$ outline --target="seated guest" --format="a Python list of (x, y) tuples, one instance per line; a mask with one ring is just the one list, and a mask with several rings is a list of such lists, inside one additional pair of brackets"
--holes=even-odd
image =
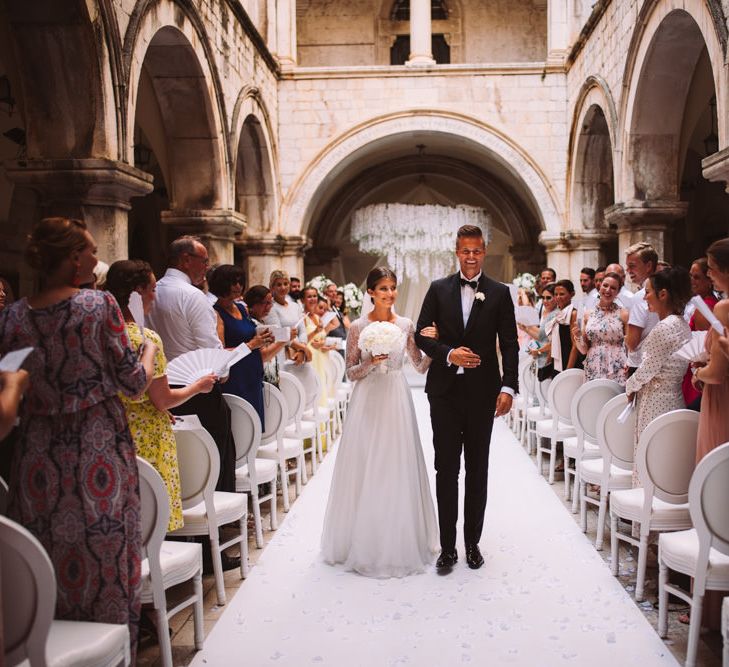
[(29, 376), (27, 371), (22, 369), (12, 372), (0, 372), (0, 440), (4, 439), (12, 429), (15, 424), (21, 399), (29, 384)]
[(574, 368), (577, 360), (577, 348), (573, 344), (571, 331), (576, 321), (577, 314), (572, 304), (572, 299), (574, 295), (574, 285), (569, 279), (563, 279), (556, 282), (554, 294), (558, 311), (557, 315), (545, 325), (545, 329), (550, 338), (551, 347), (550, 353), (554, 368), (553, 376), (564, 370)]
[(126, 624), (130, 629), (132, 665), (135, 657), (141, 601), (139, 582), (141, 564), (140, 499), (135, 449), (119, 393), (134, 397), (145, 390), (152, 375), (156, 346), (149, 342), (139, 359), (130, 343), (121, 312), (112, 294), (77, 287), (92, 280), (97, 259), (95, 242), (83, 221), (56, 217), (43, 219), (33, 228), (26, 251), (26, 261), (35, 271), (42, 287), (34, 297), (20, 299), (0, 313), (0, 354), (26, 347), (35, 347), (23, 364), (31, 379), (20, 410), (17, 445), (13, 453), (7, 516), (32, 532), (46, 550), (55, 570), (57, 584), (56, 619)]
[[(683, 316), (684, 309), (691, 296), (690, 274), (685, 269), (678, 267), (654, 274), (647, 279), (645, 285), (645, 301), (650, 312), (655, 314), (659, 321), (643, 342), (641, 364), (625, 384), (629, 400), (637, 398), (636, 404), (637, 414), (635, 440), (636, 453), (640, 436), (645, 428), (653, 419), (667, 412), (685, 407), (681, 386), (688, 362), (674, 356), (675, 352), (691, 338), (691, 332)], [(640, 486), (637, 471), (634, 466), (633, 486)]]
[[(183, 527), (183, 520), (180, 481), (175, 438), (167, 410), (183, 403), (196, 394), (211, 392), (217, 378), (212, 374), (206, 375), (186, 387), (170, 389), (166, 373), (167, 362), (160, 337), (152, 330), (144, 327), (144, 338), (158, 346), (154, 361), (153, 379), (143, 396), (130, 398), (120, 395), (125, 408), (130, 430), (138, 455), (148, 461), (157, 471), (165, 483), (169, 498), (170, 516), (167, 530), (172, 531)], [(121, 260), (111, 264), (106, 277), (106, 288), (118, 302), (125, 320), (132, 347), (138, 351), (143, 341), (142, 334), (128, 307), (131, 292), (140, 293), (145, 315), (149, 312), (155, 298), (156, 279), (149, 264), (140, 260)]]
[[(712, 281), (708, 274), (708, 262), (706, 258), (700, 258), (693, 263), (690, 270), (692, 295), (701, 297), (708, 307), (713, 311), (718, 301), (713, 289)], [(692, 409), (699, 410), (701, 399), (701, 392), (693, 385), (693, 371), (689, 369), (684, 378), (682, 388), (686, 406)], [(691, 308), (688, 321), (691, 331), (706, 331), (710, 329), (709, 323), (703, 315), (689, 304), (687, 314)]]
[(214, 308), (217, 313), (217, 332), (220, 340), (225, 348), (233, 348), (244, 342), (253, 352), (231, 367), (229, 377), (223, 388), (225, 392), (239, 396), (249, 402), (256, 409), (263, 425), (264, 421), (263, 390), (263, 361), (260, 348), (269, 345), (272, 341), (272, 336), (268, 328), (257, 333), (257, 326), (251, 317), (245, 305), (241, 301), (244, 285), (244, 271), (233, 265), (220, 265), (210, 278), (210, 290), (217, 298)]
[(622, 285), (621, 277), (615, 273), (607, 273), (602, 280), (599, 299), (594, 309), (585, 313), (582, 327), (574, 326), (573, 337), (580, 352), (586, 355), (584, 364), (585, 380), (602, 379), (611, 379), (624, 386), (626, 379), (626, 357), (624, 345), (628, 314), (627, 310), (621, 308), (614, 302)]

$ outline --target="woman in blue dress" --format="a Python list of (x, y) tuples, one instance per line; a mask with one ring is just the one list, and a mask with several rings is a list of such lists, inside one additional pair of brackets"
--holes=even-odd
[(253, 352), (231, 367), (229, 377), (223, 386), (223, 392), (239, 396), (249, 402), (256, 410), (263, 424), (264, 420), (263, 401), (263, 384), (264, 368), (260, 348), (269, 344), (273, 339), (268, 329), (256, 334), (256, 324), (250, 316), (245, 305), (241, 300), (245, 283), (243, 270), (233, 265), (222, 265), (215, 269), (209, 281), (209, 289), (218, 299), (214, 306), (218, 316), (218, 334), (225, 348), (234, 348), (244, 341)]

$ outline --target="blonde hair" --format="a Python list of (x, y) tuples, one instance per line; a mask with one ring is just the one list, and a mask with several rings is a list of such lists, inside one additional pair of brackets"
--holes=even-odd
[(275, 282), (282, 279), (286, 280), (290, 280), (289, 274), (283, 270), (275, 270), (270, 274), (269, 283), (269, 287), (272, 288)]

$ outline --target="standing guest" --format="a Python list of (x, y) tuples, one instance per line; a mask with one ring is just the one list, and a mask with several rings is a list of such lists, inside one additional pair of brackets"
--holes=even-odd
[(321, 318), (327, 307), (327, 302), (318, 293), (315, 287), (306, 287), (303, 291), (304, 308), (306, 313), (305, 322), (309, 346), (312, 356), (312, 366), (320, 383), (320, 392), (319, 403), (320, 407), (327, 407), (328, 403), (327, 376), (327, 362), (326, 355), (331, 348), (324, 343), (328, 331), (336, 325), (336, 318), (325, 327), (321, 324)]
[[(700, 258), (691, 265), (690, 274), (692, 292), (694, 296), (699, 296), (707, 305), (713, 311), (718, 301), (713, 289), (712, 281), (708, 274), (709, 270), (707, 258)], [(699, 411), (702, 393), (693, 385), (693, 371), (689, 368), (684, 379), (682, 387), (685, 402), (687, 407)], [(691, 331), (708, 331), (710, 327), (709, 323), (703, 315), (689, 304), (684, 315), (686, 318), (688, 312), (688, 323)]]
[(249, 402), (256, 410), (263, 425), (264, 421), (263, 388), (263, 360), (260, 348), (272, 343), (272, 336), (268, 328), (257, 334), (257, 327), (244, 304), (241, 300), (245, 283), (243, 270), (233, 265), (221, 265), (215, 270), (210, 281), (210, 291), (218, 297), (213, 309), (217, 312), (217, 334), (224, 348), (233, 348), (245, 342), (252, 352), (230, 368), (230, 375), (224, 385), (225, 392), (239, 396)]
[(29, 376), (27, 371), (22, 369), (12, 372), (0, 372), (0, 440), (4, 439), (13, 428), (16, 421), (21, 399), (29, 384)]
[(581, 269), (580, 278), (580, 284), (582, 292), (582, 302), (585, 310), (593, 310), (599, 298), (598, 290), (596, 286), (596, 271), (588, 266)]
[[(221, 348), (222, 344), (217, 334), (217, 317), (215, 311), (203, 292), (194, 286), (202, 282), (209, 263), (208, 251), (197, 236), (182, 236), (171, 243), (168, 253), (168, 268), (165, 274), (157, 283), (155, 301), (147, 318), (150, 328), (157, 332), (163, 341), (167, 359), (172, 360), (185, 353), (203, 348)], [(215, 442), (220, 455), (220, 470), (215, 490), (235, 492), (235, 448), (230, 427), (231, 419), (229, 409), (223, 398), (220, 385), (216, 384), (210, 393), (198, 394), (170, 411), (177, 415), (196, 414)], [(224, 558), (224, 567), (232, 568), (235, 564), (233, 559), (228, 561)]]
[(301, 280), (296, 277), (290, 277), (290, 290), (288, 296), (291, 301), (295, 302), (299, 302), (303, 299), (303, 294), (301, 288)]
[(547, 326), (559, 313), (554, 295), (555, 289), (555, 284), (548, 284), (541, 290), (541, 298), (543, 307), (539, 326), (527, 327), (523, 325), (517, 325), (526, 330), (535, 340), (535, 345), (529, 348), (529, 353), (537, 361), (537, 377), (541, 381), (554, 376), (553, 364), (551, 360), (551, 342), (546, 330)]
[(617, 305), (615, 301), (623, 282), (617, 273), (607, 273), (601, 282), (600, 297), (594, 309), (585, 313), (582, 330), (575, 326), (573, 332), (575, 343), (581, 353), (586, 355), (584, 367), (586, 381), (597, 379), (611, 379), (624, 386), (626, 380), (626, 356), (624, 348), (624, 340), (627, 326), (628, 312)]
[[(145, 326), (144, 339), (155, 344), (157, 351), (154, 361), (153, 379), (147, 391), (142, 396), (131, 398), (121, 396), (137, 453), (154, 467), (163, 479), (168, 493), (170, 516), (167, 530), (171, 532), (183, 527), (183, 518), (179, 469), (175, 439), (168, 410), (183, 403), (196, 394), (211, 392), (217, 378), (211, 374), (202, 377), (188, 386), (173, 389), (169, 386), (166, 373), (167, 360), (164, 353), (162, 341), (157, 333)], [(138, 351), (143, 342), (143, 336), (129, 309), (129, 298), (133, 291), (140, 294), (145, 315), (148, 314), (155, 299), (156, 279), (149, 263), (139, 260), (121, 260), (111, 264), (106, 277), (106, 288), (118, 302), (125, 320), (132, 347)]]
[[(538, 276), (537, 283), (535, 287), (537, 294), (541, 294), (544, 286), (556, 283), (556, 271), (552, 268), (548, 267), (543, 269)], [(541, 318), (543, 307), (542, 301), (537, 306), (538, 314)]]
[(210, 291), (209, 286), (209, 282), (214, 272), (218, 265), (211, 265), (207, 270), (205, 274), (205, 278), (201, 284), (195, 286), (203, 291), (211, 305), (214, 305), (217, 300), (217, 296)]
[(0, 354), (30, 346), (35, 348), (24, 363), (31, 380), (20, 411), (18, 442), (13, 455), (7, 515), (39, 538), (54, 567), (57, 584), (56, 618), (129, 625), (133, 663), (136, 648), (140, 607), (141, 550), (139, 485), (135, 449), (118, 392), (134, 397), (144, 391), (152, 374), (156, 345), (148, 343), (139, 360), (129, 340), (121, 312), (113, 296), (105, 292), (81, 289), (77, 286), (91, 281), (97, 260), (95, 242), (83, 221), (57, 217), (43, 219), (31, 231), (25, 257), (40, 279), (41, 291), (33, 297), (19, 300), (0, 313)]
[[(636, 398), (637, 419), (634, 445), (636, 454), (640, 435), (652, 420), (665, 413), (685, 406), (681, 389), (682, 380), (687, 368), (687, 362), (673, 355), (690, 338), (691, 332), (683, 316), (683, 311), (691, 296), (689, 272), (679, 267), (654, 274), (645, 281), (645, 301), (650, 312), (656, 315), (659, 321), (644, 340), (641, 364), (626, 383), (626, 392), (629, 400)], [(633, 487), (639, 486), (636, 456), (633, 474)]]
[(604, 266), (599, 266), (595, 271), (595, 275), (594, 284), (595, 288), (599, 294), (601, 284), (604, 277), (607, 272), (607, 268)]
[(278, 356), (279, 367), (281, 366), (289, 359), (298, 365), (311, 361), (311, 353), (307, 345), (308, 339), (304, 322), (304, 312), (302, 307), (298, 302), (289, 298), (291, 282), (287, 273), (281, 270), (275, 270), (270, 274), (269, 285), (273, 298), (273, 304), (271, 310), (265, 319), (265, 323), (275, 326), (296, 328), (297, 332), (296, 338), (292, 340), (285, 352), (281, 351)]
[(605, 272), (610, 272), (617, 273), (621, 278), (623, 285), (616, 299), (616, 303), (622, 308), (630, 310), (635, 295), (626, 285), (626, 275), (624, 267), (618, 263), (612, 263), (607, 266)]
[(656, 272), (661, 271), (667, 269), (672, 268), (671, 264), (667, 262), (664, 260), (658, 260), (657, 264), (656, 265)]
[[(347, 334), (347, 328), (344, 323), (344, 317), (336, 304), (337, 300), (337, 285), (331, 282), (325, 286), (324, 295), (329, 303), (330, 310), (336, 315), (336, 326), (330, 330), (327, 337), (336, 338), (342, 341), (346, 340)], [(336, 348), (339, 354), (344, 358), (344, 351), (343, 346)]]
[(345, 298), (344, 291), (338, 289), (334, 301), (334, 306), (341, 315), (341, 322), (347, 332), (348, 332), (351, 326), (348, 310), (345, 303)]
[(554, 368), (554, 375), (564, 370), (574, 368), (577, 360), (577, 348), (573, 344), (571, 332), (577, 318), (577, 314), (572, 304), (572, 299), (574, 295), (574, 285), (569, 279), (563, 279), (556, 282), (554, 295), (559, 313), (544, 327), (550, 338), (551, 347), (550, 353)]
[(648, 301), (645, 297), (648, 279), (656, 272), (658, 257), (656, 251), (648, 243), (640, 242), (629, 247), (626, 251), (626, 268), (632, 282), (641, 288), (633, 297), (630, 309), (626, 339), (626, 346), (628, 353), (628, 375), (632, 374), (640, 366), (642, 358), (642, 343), (659, 320), (659, 316), (656, 311), (649, 310)]

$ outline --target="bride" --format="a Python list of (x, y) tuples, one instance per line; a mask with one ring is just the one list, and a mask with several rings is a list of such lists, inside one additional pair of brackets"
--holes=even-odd
[[(438, 549), (438, 529), (410, 391), (402, 370), (406, 352), (417, 371), (424, 373), (430, 365), (430, 359), (421, 353), (414, 342), (414, 326), (411, 320), (396, 315), (392, 309), (397, 294), (396, 277), (391, 270), (378, 266), (367, 276), (367, 291), (373, 303), (372, 312), (363, 315), (353, 323), (348, 333), (346, 356), (347, 378), (356, 382), (339, 446), (325, 519), (321, 545), (324, 559), (328, 564), (343, 564), (345, 568), (370, 577), (401, 577), (425, 571)], [(400, 349), (387, 355), (374, 356), (358, 348), (360, 334), (371, 322), (391, 322), (404, 333)], [(424, 336), (437, 337), (435, 327), (423, 329)]]

